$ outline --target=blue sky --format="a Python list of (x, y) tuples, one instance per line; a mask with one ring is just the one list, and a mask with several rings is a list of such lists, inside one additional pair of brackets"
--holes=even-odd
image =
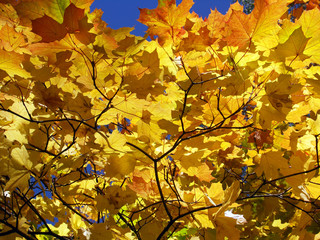
[[(110, 28), (117, 29), (121, 27), (135, 27), (135, 30), (131, 33), (136, 35), (143, 36), (147, 28), (147, 27), (137, 21), (139, 17), (139, 8), (147, 8), (152, 9), (156, 8), (158, 4), (158, 0), (95, 0), (91, 7), (91, 12), (96, 8), (101, 9), (104, 13), (102, 18), (108, 25)], [(231, 0), (194, 0), (195, 3), (191, 10), (195, 12), (203, 18), (207, 17), (210, 12), (210, 8), (213, 9), (217, 8), (217, 10), (223, 14), (225, 14), (229, 8)], [(177, 4), (181, 2), (181, 0), (177, 0)]]

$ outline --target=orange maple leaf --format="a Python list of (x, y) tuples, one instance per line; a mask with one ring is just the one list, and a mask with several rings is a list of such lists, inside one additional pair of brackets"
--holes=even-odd
[(193, 0), (183, 0), (181, 4), (176, 6), (176, 0), (158, 0), (158, 8), (150, 10), (148, 9), (140, 9), (140, 16), (138, 20), (149, 27), (148, 31), (147, 31), (152, 39), (156, 34), (159, 38), (160, 42), (169, 37), (174, 41), (177, 38), (182, 36), (186, 31), (182, 28), (185, 24), (188, 14), (193, 4)]
[(229, 20), (227, 22), (228, 26), (228, 30), (226, 39), (229, 45), (242, 47), (246, 46), (251, 43), (252, 40), (259, 43), (263, 42), (263, 45), (268, 45), (268, 47), (276, 46), (277, 40), (273, 37), (279, 29), (280, 31), (277, 21), (287, 10), (286, 5), (284, 1), (277, 1), (277, 2), (269, 0), (255, 0), (255, 8), (249, 16), (243, 13), (241, 9), (235, 4), (232, 5), (230, 9), (231, 13)]

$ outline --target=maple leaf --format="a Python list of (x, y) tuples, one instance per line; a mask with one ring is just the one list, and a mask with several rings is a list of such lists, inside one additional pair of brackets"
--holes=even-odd
[(35, 103), (40, 104), (38, 105), (44, 106), (54, 111), (57, 108), (63, 108), (64, 104), (64, 102), (59, 95), (59, 91), (56, 86), (51, 86), (48, 88), (46, 87), (42, 84), (37, 84), (34, 89), (35, 93)]
[(70, 2), (69, 0), (51, 0), (47, 1), (37, 0), (32, 0), (30, 1), (20, 1), (16, 8), (19, 14), (20, 14), (24, 17), (28, 17), (32, 20), (39, 18), (45, 15), (46, 15), (56, 21), (60, 24), (62, 24), (64, 18), (64, 14), (67, 7), (69, 6)]
[(211, 11), (207, 19), (206, 18), (207, 26), (207, 27), (210, 32), (210, 37), (220, 39), (223, 37), (223, 28), (225, 27), (226, 23), (226, 19), (228, 16), (228, 14), (224, 15), (220, 13), (216, 8), (215, 10), (211, 10)]
[(68, 33), (72, 33), (80, 31), (80, 26), (79, 22), (84, 18), (84, 9), (78, 8), (73, 4), (70, 4), (66, 9), (64, 13), (63, 23)]
[(10, 76), (18, 75), (19, 76), (27, 78), (30, 77), (30, 73), (21, 67), (22, 62), (25, 60), (25, 56), (24, 55), (13, 52), (8, 52), (1, 49), (0, 50), (0, 58), (1, 56), (0, 65), (0, 69), (6, 72)]
[(209, 182), (215, 178), (212, 175), (211, 176), (212, 172), (209, 167), (205, 164), (200, 165), (202, 166), (196, 167), (190, 167), (187, 172), (189, 176), (195, 176), (201, 181)]
[(89, 237), (93, 237), (91, 238), (99, 240), (106, 239), (112, 239), (113, 237), (112, 230), (108, 229), (108, 225), (104, 223), (100, 223), (95, 225), (91, 228), (90, 227)]
[(71, 4), (72, 3), (76, 6), (82, 9), (88, 9), (94, 1), (95, 0), (71, 0)]
[(248, 143), (255, 143), (256, 147), (259, 149), (263, 147), (264, 143), (267, 144), (272, 144), (273, 142), (273, 140), (271, 136), (270, 135), (270, 131), (265, 131), (257, 130), (253, 132), (252, 132), (249, 137), (248, 139)]
[(130, 188), (125, 191), (124, 191), (118, 186), (111, 186), (107, 188), (106, 189), (104, 195), (98, 195), (95, 200), (97, 201), (98, 207), (100, 209), (108, 209), (109, 213), (113, 213), (118, 209), (124, 204), (127, 203), (131, 204), (130, 203), (134, 202), (135, 198), (134, 196), (134, 192), (130, 191)]
[[(297, 58), (302, 61), (303, 61), (309, 57), (305, 55), (304, 56), (304, 51), (309, 40), (304, 35), (301, 28), (299, 28), (294, 30), (294, 31), (290, 33), (290, 37), (283, 43), (282, 43), (285, 38), (287, 37), (281, 38), (282, 36), (280, 35), (280, 44), (276, 47), (275, 54), (280, 57), (282, 61), (289, 59), (292, 61), (296, 61)], [(290, 31), (290, 29), (285, 29), (284, 27), (284, 31)], [(290, 61), (289, 66), (291, 63)]]
[(138, 20), (142, 23), (147, 25), (149, 28), (147, 32), (152, 38), (156, 35), (159, 36), (160, 41), (165, 41), (165, 39), (170, 38), (174, 41), (184, 35), (185, 31), (182, 27), (184, 26), (187, 16), (193, 4), (193, 0), (183, 0), (180, 5), (176, 6), (176, 0), (158, 0), (158, 7), (152, 10), (146, 9), (140, 9), (140, 16)]
[[(78, 34), (77, 36), (81, 38), (85, 38), (85, 35), (90, 36), (88, 33), (84, 33), (85, 25), (82, 21), (84, 17), (84, 10), (76, 7), (74, 4), (70, 4), (64, 11), (64, 16), (62, 24), (45, 14), (43, 17), (32, 20), (32, 28), (34, 32), (42, 37), (42, 42), (48, 43), (56, 40), (60, 40), (64, 38), (67, 33), (73, 33)], [(90, 29), (86, 29), (87, 31)]]
[(11, 191), (15, 189), (17, 187), (21, 187), (19, 188), (23, 189), (27, 188), (28, 182), (27, 182), (30, 176), (30, 171), (32, 168), (32, 163), (29, 159), (29, 155), (24, 145), (20, 148), (14, 148), (11, 152), (11, 159), (4, 159), (4, 169), (0, 172), (9, 176), (9, 180), (6, 184), (5, 189)]
[(56, 40), (60, 40), (64, 38), (67, 33), (67, 29), (65, 28), (63, 24), (60, 24), (53, 19), (45, 15), (45, 16), (36, 19), (32, 21), (32, 27), (34, 32), (42, 37), (42, 42), (52, 42)]
[(18, 32), (14, 29), (8, 26), (10, 25), (6, 24), (1, 28), (0, 33), (0, 37), (2, 41), (1, 43), (3, 47), (6, 51), (14, 51), (19, 52), (19, 47), (24, 46), (25, 46), (26, 43), (24, 35), (20, 32)]
[(257, 170), (257, 174), (261, 175), (263, 171), (265, 175), (268, 180), (279, 177), (282, 170), (288, 168), (288, 164), (286, 159), (284, 158), (283, 157), (281, 152), (277, 151), (269, 151), (267, 152), (261, 156), (261, 158), (258, 169)]
[(120, 158), (114, 155), (111, 155), (108, 160), (108, 162), (105, 168), (106, 174), (112, 177), (114, 176), (118, 177), (119, 173), (122, 176), (127, 176), (131, 174), (134, 171), (137, 159), (134, 158), (134, 156), (126, 155)]
[(255, 6), (252, 12), (247, 16), (235, 3), (228, 11), (232, 11), (230, 17), (227, 22), (230, 30), (226, 39), (229, 44), (241, 47), (246, 46), (252, 41), (256, 44), (262, 47), (270, 48), (276, 46), (278, 42), (276, 37), (277, 33), (280, 29), (276, 21), (283, 15), (286, 10), (286, 5), (284, 1), (277, 1), (257, 0), (255, 2)]
[(240, 235), (240, 231), (235, 227), (236, 223), (236, 220), (232, 218), (225, 216), (220, 216), (216, 218), (215, 223), (217, 227), (217, 235), (216, 233), (217, 239), (222, 239), (226, 237), (229, 239), (239, 239)]
[(320, 42), (318, 37), (314, 37), (320, 35), (320, 32), (316, 26), (319, 19), (320, 12), (319, 8), (317, 8), (306, 12), (303, 12), (302, 16), (299, 18), (299, 22), (301, 25), (303, 31), (306, 38), (308, 38), (312, 37), (308, 42), (304, 50), (304, 54), (310, 57), (312, 61), (319, 63), (320, 59), (320, 54), (319, 56), (318, 50), (320, 46)]

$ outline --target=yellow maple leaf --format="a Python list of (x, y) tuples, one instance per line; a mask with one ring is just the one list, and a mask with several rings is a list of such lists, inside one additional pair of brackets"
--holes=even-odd
[(25, 146), (20, 147), (22, 148), (14, 148), (11, 152), (11, 154), (13, 161), (12, 163), (15, 168), (21, 170), (31, 170), (32, 166), (32, 162), (29, 159), (29, 155), (27, 151)]
[(132, 155), (130, 154), (126, 154), (121, 157), (117, 155), (112, 154), (112, 155), (108, 157), (107, 163), (105, 169), (106, 175), (112, 177), (127, 176), (131, 174), (134, 171), (137, 159)]
[(308, 42), (305, 48), (304, 53), (306, 55), (310, 56), (311, 60), (311, 61), (319, 63), (320, 61), (320, 55), (319, 51), (320, 47), (320, 32), (318, 27), (319, 23), (320, 16), (320, 12), (319, 8), (315, 8), (309, 11), (304, 11), (298, 21), (301, 25), (304, 33), (307, 38), (311, 38)]
[(4, 50), (0, 49), (0, 69), (6, 72), (7, 72), (8, 75), (12, 77), (16, 75), (24, 78), (28, 78), (31, 77), (30, 73), (25, 70), (22, 66), (22, 62), (24, 61), (24, 55), (13, 52), (8, 52)]
[(310, 133), (313, 135), (319, 135), (320, 133), (320, 114), (318, 114), (316, 120), (314, 120), (310, 118), (307, 119), (309, 127), (310, 127)]
[(288, 168), (288, 164), (286, 159), (282, 157), (283, 153), (280, 151), (268, 151), (263, 154), (260, 161), (259, 166), (256, 170), (257, 174), (260, 175), (264, 173), (267, 179), (270, 180), (274, 178), (276, 178), (280, 176), (280, 174), (279, 170), (286, 169)]
[(316, 199), (318, 199), (320, 195), (320, 176), (318, 176), (313, 178), (312, 178), (310, 182), (308, 183), (306, 183), (306, 187), (308, 192), (309, 193), (311, 198)]
[(76, 232), (78, 232), (81, 228), (86, 229), (87, 229), (87, 227), (85, 223), (81, 217), (80, 215), (79, 217), (79, 215), (75, 213), (71, 213), (70, 222), (72, 229)]

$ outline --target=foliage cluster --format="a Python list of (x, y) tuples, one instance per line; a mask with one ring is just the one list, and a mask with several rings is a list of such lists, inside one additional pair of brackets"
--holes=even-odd
[[(288, 12), (288, 8), (302, 1), (284, 0), (255, 0), (254, 9), (247, 16), (239, 3), (232, 4), (225, 16), (214, 9), (205, 20), (190, 10), (194, 1), (184, 0), (177, 7), (175, 0), (159, 0), (157, 9), (140, 9), (139, 21), (148, 26), (147, 36), (152, 40), (131, 35), (132, 28), (111, 29), (101, 20), (102, 10), (89, 11), (92, 0), (0, 0), (0, 226), (0, 235), (6, 239), (46, 240), (51, 239), (191, 239), (237, 239), (242, 238), (267, 239), (319, 239), (320, 209), (319, 143), (320, 127), (320, 12), (318, 4), (301, 11)], [(314, 1), (303, 1), (309, 5)]]

